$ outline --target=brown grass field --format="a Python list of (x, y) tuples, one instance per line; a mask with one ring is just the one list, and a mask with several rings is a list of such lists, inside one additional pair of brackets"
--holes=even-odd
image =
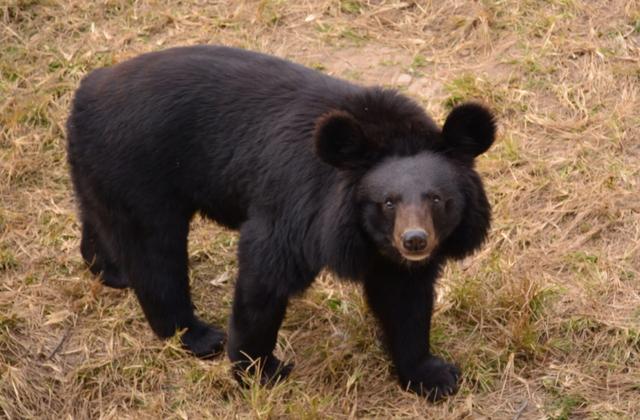
[[(105, 0), (0, 0), (0, 418), (47, 418), (351, 418), (640, 419), (640, 1), (636, 0), (263, 0), (201, 1)], [(448, 266), (440, 284), (433, 331), (434, 351), (459, 364), (464, 376), (459, 394), (435, 405), (401, 390), (377, 337), (376, 326), (357, 287), (323, 274), (305, 295), (293, 301), (279, 337), (277, 354), (297, 364), (289, 380), (272, 388), (237, 388), (225, 357), (203, 362), (188, 355), (174, 341), (162, 342), (152, 334), (132, 293), (104, 288), (86, 271), (79, 254), (79, 226), (65, 156), (65, 124), (73, 91), (86, 72), (154, 49), (198, 43), (219, 43), (272, 53), (356, 82), (396, 87), (417, 100), (440, 122), (452, 104), (475, 98), (490, 105), (499, 117), (499, 142), (478, 163), (495, 211), (489, 243), (470, 260)], [(235, 267), (236, 234), (197, 218), (190, 239), (191, 275), (194, 298), (204, 319), (224, 325), (228, 320)]]

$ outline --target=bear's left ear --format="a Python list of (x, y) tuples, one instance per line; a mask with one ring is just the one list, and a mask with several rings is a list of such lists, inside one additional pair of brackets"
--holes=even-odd
[(323, 161), (339, 169), (347, 170), (362, 169), (370, 166), (378, 149), (368, 141), (360, 124), (353, 115), (345, 111), (333, 110), (321, 116), (316, 122), (314, 137), (316, 153)]
[(444, 142), (441, 146), (443, 151), (452, 157), (472, 160), (479, 155), (487, 151), (493, 143), (495, 139), (496, 129), (495, 119), (492, 113), (488, 109), (481, 105), (474, 103), (467, 103), (455, 107), (448, 116), (444, 124), (442, 131)]

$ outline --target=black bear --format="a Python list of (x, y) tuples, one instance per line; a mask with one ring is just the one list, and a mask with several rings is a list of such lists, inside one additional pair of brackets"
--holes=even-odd
[(77, 90), (68, 124), (68, 157), (82, 222), (81, 256), (108, 287), (132, 287), (155, 334), (169, 338), (180, 328), (184, 346), (197, 356), (206, 357), (222, 351), (225, 338), (222, 330), (204, 323), (195, 315), (189, 289), (187, 240), (190, 222), (196, 211), (227, 227), (239, 229), (239, 268), (226, 347), (237, 378), (242, 384), (244, 371), (258, 372), (263, 383), (286, 376), (292, 367), (272, 355), (289, 298), (304, 291), (323, 268), (362, 284), (370, 307), (381, 324), (401, 385), (434, 400), (457, 391), (458, 369), (429, 352), (429, 333), (436, 280), (446, 260), (468, 256), (484, 242), (490, 222), (490, 209), (480, 177), (474, 169), (474, 159), (494, 143), (495, 127), (493, 115), (479, 104), (464, 104), (452, 109), (441, 130), (415, 102), (393, 90), (359, 86), (275, 57), (226, 47), (194, 46), (144, 54), (115, 66), (96, 70), (85, 77)]

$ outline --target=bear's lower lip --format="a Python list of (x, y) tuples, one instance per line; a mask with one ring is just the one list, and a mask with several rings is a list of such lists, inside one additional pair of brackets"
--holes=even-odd
[(414, 254), (402, 253), (403, 258), (404, 258), (410, 261), (422, 261), (428, 258), (430, 255), (429, 253), (421, 254)]

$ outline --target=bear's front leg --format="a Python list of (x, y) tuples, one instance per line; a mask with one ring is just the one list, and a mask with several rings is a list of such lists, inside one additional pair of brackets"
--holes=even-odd
[(433, 287), (438, 271), (437, 266), (421, 274), (404, 272), (387, 267), (378, 267), (365, 280), (365, 291), (369, 304), (382, 326), (389, 352), (394, 363), (402, 386), (428, 398), (432, 401), (436, 401), (457, 391), (460, 372), (455, 366), (430, 353), (429, 348), (429, 335), (434, 293)]
[(265, 385), (285, 378), (293, 368), (293, 364), (284, 363), (273, 355), (279, 329), (284, 317), (290, 294), (300, 286), (301, 282), (310, 283), (309, 279), (302, 279), (304, 271), (299, 269), (289, 248), (282, 244), (283, 238), (278, 234), (279, 230), (269, 223), (256, 220), (249, 220), (242, 226), (238, 251), (239, 271), (235, 290), (232, 314), (229, 327), (228, 354), (233, 364), (233, 374), (241, 385), (246, 385), (245, 378), (260, 372), (260, 382)]
[(232, 315), (229, 328), (228, 353), (230, 359), (233, 363), (233, 375), (241, 385), (246, 385), (246, 377), (260, 373), (260, 383), (264, 385), (286, 378), (294, 365), (284, 363), (277, 358), (273, 354), (277, 339), (277, 334), (285, 314), (287, 303), (286, 297), (278, 296), (273, 290), (260, 284), (244, 273), (241, 267), (235, 291)]

